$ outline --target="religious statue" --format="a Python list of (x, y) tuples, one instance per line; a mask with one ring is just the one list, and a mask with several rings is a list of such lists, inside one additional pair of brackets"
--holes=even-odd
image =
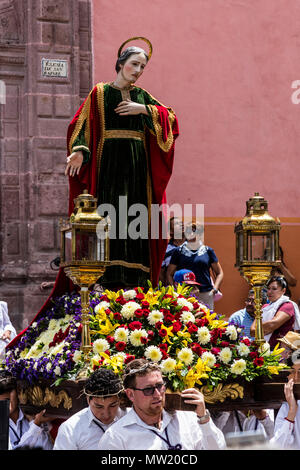
[[(68, 129), (68, 155), (66, 172), (69, 176), (70, 191), (69, 212), (72, 213), (74, 205), (73, 200), (85, 189), (97, 199), (100, 207), (113, 206), (115, 216), (112, 220), (114, 236), (110, 236), (110, 259), (114, 261), (114, 265), (107, 268), (106, 272), (99, 282), (105, 287), (112, 288), (144, 286), (149, 278), (156, 286), (168, 239), (160, 234), (151, 235), (151, 206), (166, 203), (165, 190), (172, 172), (175, 139), (178, 135), (178, 125), (174, 110), (163, 105), (144, 89), (135, 86), (135, 82), (142, 74), (152, 54), (152, 45), (146, 38), (131, 38), (120, 47), (116, 64), (116, 79), (109, 83), (98, 83), (92, 90), (75, 115)], [(130, 209), (138, 206), (146, 207), (148, 216), (143, 218), (139, 236), (133, 238), (128, 231), (135, 214), (130, 213)], [(134, 46), (121, 50), (131, 39), (141, 39), (147, 42), (149, 49), (148, 53), (139, 47)]]

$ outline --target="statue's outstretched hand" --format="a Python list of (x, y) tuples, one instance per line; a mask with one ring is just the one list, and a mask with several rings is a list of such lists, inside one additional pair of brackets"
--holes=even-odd
[(79, 172), (83, 162), (83, 153), (80, 151), (76, 151), (71, 154), (71, 155), (67, 157), (67, 164), (65, 172), (65, 175), (68, 175), (73, 176), (80, 173)]

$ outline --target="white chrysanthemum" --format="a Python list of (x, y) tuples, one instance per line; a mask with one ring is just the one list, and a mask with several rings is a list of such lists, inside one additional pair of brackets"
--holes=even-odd
[(135, 290), (133, 289), (131, 290), (129, 290), (123, 293), (123, 296), (125, 300), (131, 300), (135, 298), (137, 294)]
[(31, 325), (32, 328), (36, 328), (37, 324), (37, 322), (33, 322)]
[(99, 312), (103, 309), (105, 310), (110, 307), (110, 303), (106, 301), (102, 301), (98, 304), (97, 304), (94, 310), (94, 311), (96, 314), (101, 313)]
[(189, 322), (195, 323), (195, 316), (190, 312), (184, 311), (180, 316), (180, 321), (186, 324)]
[(197, 334), (199, 343), (203, 345), (209, 343), (211, 338), (209, 329), (207, 327), (203, 326), (203, 327), (198, 328)]
[(177, 363), (176, 364), (176, 360), (172, 358), (168, 358), (164, 360), (163, 360), (160, 365), (163, 373), (170, 373), (174, 371)]
[(135, 330), (130, 333), (129, 340), (132, 345), (137, 347), (142, 345), (141, 338), (144, 337), (146, 338), (147, 336), (147, 331), (144, 329), (138, 329), (140, 330)]
[(177, 298), (177, 304), (181, 307), (187, 307), (191, 312), (193, 309), (193, 304), (186, 299), (182, 297), (178, 297), (180, 298)]
[(94, 341), (93, 345), (93, 349), (94, 353), (98, 354), (107, 350), (111, 347), (110, 346), (107, 340), (101, 338)]
[(135, 311), (138, 309), (140, 309), (140, 305), (138, 303), (131, 301), (128, 302), (122, 306), (121, 312), (120, 312), (122, 316), (126, 319), (132, 319), (134, 316)]
[(268, 356), (271, 354), (270, 345), (268, 342), (264, 342), (264, 344), (263, 342), (259, 348), (259, 351), (261, 355)]
[(235, 360), (231, 366), (231, 372), (238, 375), (242, 374), (246, 368), (246, 361), (243, 359), (238, 359), (240, 360)]
[(78, 362), (82, 361), (83, 355), (82, 356), (82, 351), (78, 350), (77, 349), (74, 353), (73, 357), (73, 361), (77, 364)]
[(55, 319), (51, 319), (49, 323), (48, 328), (50, 330), (55, 329), (57, 325), (57, 321)]
[(216, 358), (215, 355), (210, 352), (206, 351), (201, 356), (202, 362), (203, 360), (206, 364), (206, 366), (210, 368), (214, 366), (216, 362)]
[(237, 350), (240, 356), (245, 356), (249, 355), (250, 351), (249, 347), (245, 344), (244, 343), (240, 343), (237, 347)]
[(114, 334), (114, 338), (118, 343), (119, 341), (126, 342), (127, 344), (128, 340), (129, 333), (128, 329), (124, 328), (125, 327), (121, 327), (116, 329)]
[(155, 324), (163, 319), (163, 313), (158, 310), (152, 310), (149, 314), (147, 319), (148, 321), (151, 325), (155, 325)]
[(154, 362), (159, 362), (162, 358), (162, 354), (160, 350), (157, 346), (152, 345), (148, 347), (147, 347), (145, 351), (145, 357), (150, 360)]
[(192, 350), (189, 348), (185, 347), (180, 350), (177, 355), (178, 359), (186, 365), (190, 365), (193, 361), (194, 357)]
[(225, 332), (226, 335), (229, 336), (230, 340), (234, 340), (233, 341), (237, 339), (237, 331), (235, 326), (233, 325), (228, 325)]
[(56, 366), (54, 370), (54, 374), (57, 376), (60, 376), (61, 374), (61, 368), (58, 366)]
[(49, 361), (46, 366), (46, 370), (49, 371), (51, 370), (52, 366), (52, 365)]
[(232, 352), (230, 348), (228, 347), (224, 347), (219, 353), (218, 355), (220, 359), (223, 363), (227, 364), (231, 361), (232, 357)]

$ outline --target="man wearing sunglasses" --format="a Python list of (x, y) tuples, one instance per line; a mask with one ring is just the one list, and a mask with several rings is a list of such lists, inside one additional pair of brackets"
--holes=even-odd
[(168, 412), (164, 409), (166, 389), (159, 365), (142, 359), (137, 359), (130, 362), (125, 369), (123, 381), (125, 392), (132, 404), (132, 409), (122, 418), (111, 426), (100, 440), (98, 448), (102, 450), (172, 450), (221, 449), (225, 447), (225, 442), (223, 434), (213, 423), (206, 408), (203, 395), (197, 389), (187, 389), (181, 393), (185, 399), (185, 403), (195, 405), (195, 411), (176, 411)]

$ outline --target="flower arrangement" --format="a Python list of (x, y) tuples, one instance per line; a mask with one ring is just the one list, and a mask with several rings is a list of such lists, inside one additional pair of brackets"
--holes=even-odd
[[(170, 389), (176, 391), (203, 384), (213, 387), (222, 382), (234, 380), (240, 377), (250, 381), (259, 376), (272, 376), (285, 367), (280, 361), (280, 355), (283, 350), (277, 347), (271, 352), (267, 342), (260, 348), (243, 335), (242, 329), (229, 323), (189, 294), (190, 287), (183, 285), (145, 289), (139, 288), (115, 292), (107, 290), (101, 294), (96, 292), (90, 293), (90, 326), (92, 346), (88, 359), (90, 373), (97, 368), (102, 367), (110, 368), (121, 375), (126, 364), (136, 358), (146, 358), (159, 364)], [(61, 296), (46, 314), (27, 329), (20, 342), (7, 353), (6, 365), (16, 377), (31, 382), (41, 379), (75, 379), (77, 374), (85, 365), (83, 354), (80, 348), (81, 324), (80, 295)]]

